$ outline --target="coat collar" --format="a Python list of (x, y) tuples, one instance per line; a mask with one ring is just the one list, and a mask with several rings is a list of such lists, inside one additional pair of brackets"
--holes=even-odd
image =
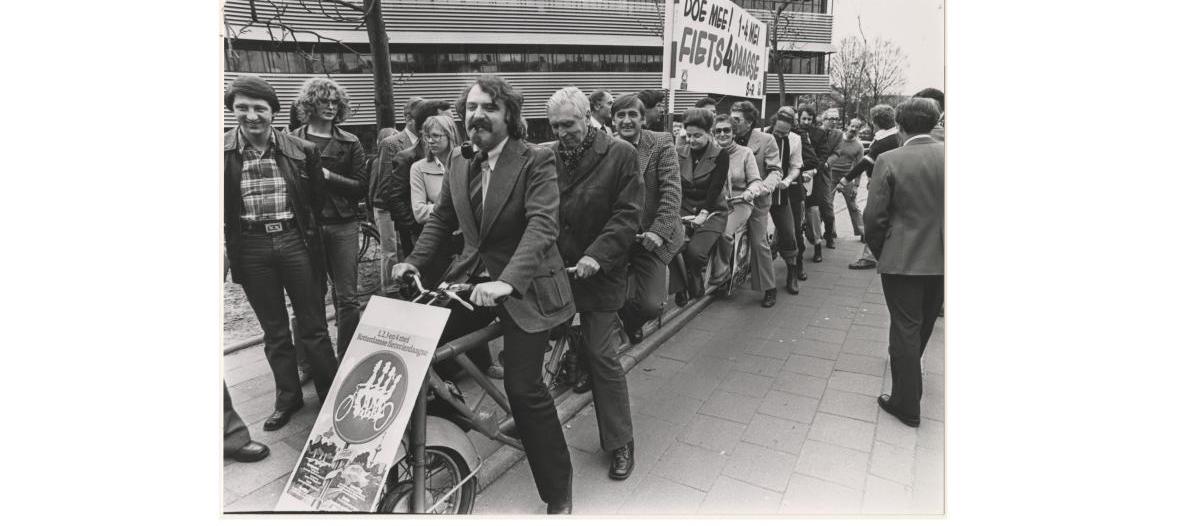
[(528, 152), (528, 148), (522, 140), (511, 138), (503, 148), (492, 171), (488, 186), (488, 191), (484, 198), (484, 216), (481, 222), (480, 239), (485, 239), (497, 217), (503, 205), (507, 200), (513, 189)]
[(605, 155), (617, 140), (624, 141), (623, 139), (598, 132), (591, 148), (583, 154), (572, 178), (568, 180), (563, 176), (566, 172), (561, 160), (557, 154), (560, 142), (555, 140), (548, 146), (555, 152), (556, 166), (559, 177), (560, 192), (564, 193), (581, 181), (585, 180), (590, 173)]
[[(339, 141), (349, 143), (359, 142), (358, 138), (351, 134), (344, 132), (340, 127), (335, 125), (331, 129), (331, 139)], [(307, 140), (309, 126), (307, 124), (291, 132), (296, 136)]]
[[(302, 148), (297, 139), (272, 128), (273, 139), (279, 152), (286, 156), (299, 161), (303, 161), (306, 157)], [(239, 129), (240, 128), (236, 127), (224, 134), (224, 151), (238, 151), (240, 146)]]

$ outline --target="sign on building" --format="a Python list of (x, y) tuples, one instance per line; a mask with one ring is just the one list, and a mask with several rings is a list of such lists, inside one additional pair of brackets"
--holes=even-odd
[(763, 98), (765, 94), (765, 82), (768, 60), (766, 25), (730, 0), (671, 0), (664, 22), (670, 38), (664, 40), (664, 89), (723, 94), (751, 98)]
[(325, 401), (276, 506), (276, 511), (311, 511), (372, 512), (377, 508), (388, 470), (396, 462), (417, 394), (424, 380), (442, 331), (449, 315), (449, 309), (372, 296), (364, 312)]

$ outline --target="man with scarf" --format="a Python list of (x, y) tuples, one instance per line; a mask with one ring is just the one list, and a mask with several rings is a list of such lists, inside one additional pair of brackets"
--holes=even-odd
[(581, 357), (590, 372), (601, 446), (612, 454), (609, 477), (616, 480), (627, 480), (634, 467), (633, 429), (625, 375), (617, 354), (620, 325), (617, 312), (625, 303), (628, 257), (638, 231), (644, 200), (644, 183), (639, 170), (637, 150), (627, 142), (615, 139), (588, 126), (588, 99), (578, 88), (568, 87), (557, 91), (547, 102), (547, 114), (550, 125), (558, 140), (550, 145), (557, 155), (557, 168), (560, 193), (558, 249), (573, 275), (571, 291), (580, 314), (583, 343)]

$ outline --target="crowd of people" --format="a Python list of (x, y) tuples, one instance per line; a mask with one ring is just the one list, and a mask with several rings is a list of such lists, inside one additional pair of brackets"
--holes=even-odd
[[(622, 340), (640, 343), (644, 324), (662, 312), (672, 292), (680, 305), (732, 277), (731, 259), (733, 233), (747, 229), (751, 248), (751, 288), (762, 293), (762, 307), (775, 307), (778, 287), (768, 230), (773, 223), (777, 250), (787, 266), (782, 288), (799, 295), (807, 238), (814, 263), (835, 246), (834, 197), (840, 190), (864, 247), (851, 269), (879, 268), (890, 312), (893, 393), (879, 397), (879, 405), (908, 425), (919, 425), (920, 357), (942, 303), (942, 93), (927, 89), (895, 108), (880, 104), (869, 111), (875, 139), (866, 151), (858, 138), (866, 124), (855, 117), (844, 129), (836, 108), (819, 113), (813, 105), (783, 106), (765, 120), (752, 102), (737, 101), (723, 114), (709, 97), (683, 112), (675, 135), (668, 130), (663, 94), (656, 90), (622, 94), (563, 87), (543, 103), (555, 141), (538, 144), (529, 141), (524, 97), (500, 76), (480, 75), (455, 101), (412, 99), (405, 106), (405, 127), (380, 130), (376, 156), (370, 161), (357, 137), (339, 127), (349, 108), (348, 94), (335, 81), (321, 77), (306, 81), (293, 105), (296, 125), (275, 129), (280, 103), (272, 85), (249, 74), (230, 83), (224, 101), (239, 125), (225, 134), (224, 229), (229, 268), (259, 320), (276, 389), (274, 412), (263, 423), (264, 432), (281, 429), (304, 404), (300, 386), (311, 377), (322, 403), (363, 309), (357, 271), (359, 206), (364, 201), (380, 234), (380, 295), (396, 297), (409, 275), (429, 286), (443, 281), (475, 284), (469, 299), (475, 310), (453, 305), (443, 343), (500, 320), (504, 351), (494, 357), (485, 345), (467, 352), (473, 362), (503, 383), (539, 494), (549, 513), (571, 513), (572, 465), (553, 400), (540, 375), (551, 330), (579, 316), (583, 339), (579, 354), (585, 373), (574, 389), (593, 392), (601, 444), (611, 457), (608, 476), (625, 481), (636, 467), (628, 390), (617, 352)], [(258, 461), (270, 451), (250, 438), (226, 395), (226, 456), (241, 461)], [(324, 313), (324, 295), (330, 285), (336, 312), (337, 342), (331, 342)], [(868, 206), (859, 211), (857, 193), (863, 173), (871, 179)], [(684, 260), (683, 276), (668, 272), (677, 254)], [(283, 295), (290, 299), (297, 323), (291, 328)]]

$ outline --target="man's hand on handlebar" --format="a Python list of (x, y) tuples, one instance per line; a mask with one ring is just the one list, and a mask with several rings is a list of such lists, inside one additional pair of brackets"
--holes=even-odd
[(394, 265), (391, 270), (392, 279), (396, 281), (402, 281), (405, 275), (410, 273), (414, 275), (413, 277), (416, 281), (420, 282), (420, 272), (416, 266), (405, 262), (401, 262)]
[(490, 307), (498, 305), (502, 300), (513, 293), (513, 286), (503, 281), (491, 281), (478, 284), (473, 288), (469, 301), (477, 305), (485, 307)]
[(576, 279), (585, 279), (597, 273), (601, 269), (598, 263), (594, 258), (585, 255), (577, 262), (576, 266), (572, 267), (574, 270), (573, 274)]

